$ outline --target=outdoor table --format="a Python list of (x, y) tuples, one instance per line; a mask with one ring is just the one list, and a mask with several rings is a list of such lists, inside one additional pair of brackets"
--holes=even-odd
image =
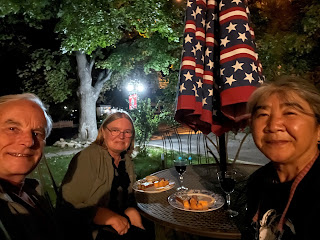
[[(141, 214), (150, 220), (158, 224), (180, 231), (200, 236), (223, 239), (241, 239), (241, 234), (234, 220), (229, 217), (224, 207), (216, 210), (204, 212), (193, 212), (177, 209), (171, 206), (168, 202), (168, 197), (172, 194), (176, 192), (176, 189), (179, 185), (179, 176), (174, 168), (170, 168), (151, 174), (163, 178), (175, 181), (175, 187), (167, 191), (156, 193), (152, 193), (136, 192), (136, 197)], [(184, 175), (184, 186), (190, 189), (209, 190), (222, 195), (216, 175), (217, 170), (216, 165), (210, 164), (205, 164), (203, 165), (189, 165)], [(241, 174), (248, 175), (258, 167), (249, 165), (241, 168)]]

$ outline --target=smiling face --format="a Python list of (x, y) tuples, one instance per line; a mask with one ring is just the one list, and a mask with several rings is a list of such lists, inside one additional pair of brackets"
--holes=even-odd
[(0, 105), (0, 177), (14, 183), (20, 183), (25, 177), (29, 173), (36, 167), (41, 158), (45, 143), (45, 132), (46, 120), (42, 109), (36, 104), (28, 100), (15, 100)]
[[(111, 122), (103, 129), (103, 133), (104, 143), (106, 146), (111, 156), (115, 158), (115, 157), (120, 156), (120, 153), (128, 149), (132, 140), (132, 137), (126, 137), (124, 133), (126, 131), (133, 131), (133, 127), (131, 123), (128, 119), (124, 118), (120, 118), (116, 120)], [(112, 136), (111, 131), (113, 131), (114, 130), (119, 130), (121, 133), (117, 136)]]
[(304, 166), (314, 157), (318, 150), (317, 144), (320, 134), (320, 128), (316, 121), (314, 114), (307, 101), (298, 96), (296, 93), (292, 93), (285, 98), (276, 94), (263, 98), (258, 102), (256, 110), (251, 119), (251, 124), (252, 134), (255, 142), (260, 151), (268, 157), (272, 162), (283, 164), (292, 164), (295, 166)]

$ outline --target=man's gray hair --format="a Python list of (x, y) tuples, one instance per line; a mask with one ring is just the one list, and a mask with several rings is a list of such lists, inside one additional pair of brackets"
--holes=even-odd
[(0, 105), (8, 102), (20, 100), (28, 100), (33, 102), (37, 104), (43, 111), (46, 121), (46, 125), (45, 130), (46, 138), (50, 135), (52, 128), (52, 124), (53, 124), (51, 116), (47, 113), (47, 109), (44, 104), (40, 99), (39, 97), (34, 94), (30, 93), (25, 93), (21, 94), (17, 94), (0, 96)]

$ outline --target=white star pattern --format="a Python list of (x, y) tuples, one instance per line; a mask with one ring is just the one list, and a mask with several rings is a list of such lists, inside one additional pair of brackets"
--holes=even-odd
[(193, 85), (193, 89), (191, 90), (193, 90), (196, 97), (199, 97), (198, 93), (197, 95), (197, 90), (195, 85)]
[(193, 74), (192, 76), (188, 70), (187, 74), (184, 74), (185, 78), (185, 81), (189, 80), (192, 81)]
[(240, 0), (233, 0), (232, 3), (236, 3), (238, 6), (240, 2), (243, 2)]
[(214, 62), (209, 59), (209, 63), (206, 65), (209, 66), (210, 69), (212, 69), (214, 65)]
[(250, 74), (245, 73), (246, 77), (245, 76), (244, 80), (248, 80), (250, 83), (251, 85), (252, 81), (254, 81), (254, 79), (251, 72)]
[(221, 11), (222, 7), (226, 5), (222, 2), (222, 0), (221, 1), (219, 4), (219, 11)]
[(206, 24), (205, 18), (204, 20), (203, 18), (201, 22), (203, 26), (203, 28), (204, 28)]
[(225, 84), (229, 84), (231, 86), (233, 82), (237, 82), (236, 81), (233, 77), (233, 75), (229, 76), (231, 77), (226, 77), (227, 80), (226, 80)]
[(228, 29), (228, 33), (230, 33), (233, 29), (235, 32), (237, 24), (232, 24), (232, 22), (230, 22), (229, 26), (225, 28)]
[(213, 52), (209, 50), (211, 49), (207, 48), (205, 52), (205, 55), (208, 57), (210, 57), (210, 54)]
[(195, 46), (194, 48), (193, 46), (191, 51), (194, 55), (195, 56), (196, 55), (196, 51)]
[(199, 14), (201, 14), (202, 10), (199, 6), (198, 6), (196, 10), (196, 15)]
[(242, 67), (242, 65), (245, 63), (239, 63), (237, 60), (235, 64), (236, 65), (231, 66), (234, 68), (234, 72), (236, 72), (238, 70), (243, 70)]
[(224, 74), (224, 72), (225, 68), (221, 69), (220, 70), (220, 76), (223, 76)]
[(207, 22), (206, 25), (206, 30), (210, 29), (211, 28), (210, 23), (211, 22)]
[(229, 39), (228, 41), (228, 36), (227, 36), (223, 39), (221, 39), (221, 45), (224, 45), (225, 48), (227, 44), (228, 43), (231, 41)]
[(244, 26), (247, 32), (248, 31), (249, 33), (250, 29), (249, 24), (247, 23), (245, 24), (244, 25)]
[(183, 82), (180, 86), (180, 89), (179, 90), (181, 94), (183, 90), (186, 90), (185, 86), (184, 88), (184, 84)]
[(197, 82), (198, 88), (202, 88), (203, 83), (202, 82), (199, 78), (199, 81)]
[(197, 15), (195, 11), (193, 9), (191, 16), (195, 17), (194, 18), (194, 21), (196, 19), (196, 15)]
[(193, 36), (192, 38), (188, 33), (187, 36), (185, 38), (185, 43), (189, 43), (188, 42), (192, 43)]
[(202, 101), (202, 106), (203, 106), (207, 104), (206, 99), (208, 98), (203, 98)]
[(244, 43), (245, 40), (247, 40), (247, 36), (246, 38), (245, 33), (239, 33), (239, 35), (237, 39), (241, 39)]
[(257, 67), (253, 61), (250, 65), (252, 67), (252, 71), (257, 72)]
[[(249, 21), (251, 16), (246, 14), (246, 0), (222, 0), (218, 1), (212, 0), (208, 4), (215, 4), (214, 8), (204, 6), (209, 1), (186, 0), (187, 9), (186, 14), (185, 32), (183, 40), (183, 47), (184, 51), (182, 56), (179, 77), (177, 110), (182, 110), (181, 115), (176, 115), (180, 122), (188, 124), (183, 114), (189, 112), (190, 108), (190, 98), (197, 103), (190, 110), (200, 111), (205, 110), (211, 114), (201, 114), (194, 116), (200, 122), (212, 122), (218, 126), (225, 127), (220, 118), (223, 114), (220, 110), (220, 103), (232, 99), (234, 95), (242, 94), (242, 87), (249, 86), (253, 88), (259, 87), (259, 83), (264, 81), (258, 59), (254, 59), (257, 55), (255, 50), (254, 33)], [(205, 131), (215, 131), (210, 126), (206, 127), (199, 125)], [(219, 81), (214, 81), (212, 74), (213, 72), (218, 74)], [(240, 101), (246, 102), (246, 99), (239, 100), (234, 103), (236, 104)], [(220, 24), (220, 29), (214, 28)]]
[(215, 20), (217, 15), (217, 14), (212, 13), (212, 20)]
[(201, 52), (202, 46), (199, 41), (196, 46), (196, 51), (200, 50)]

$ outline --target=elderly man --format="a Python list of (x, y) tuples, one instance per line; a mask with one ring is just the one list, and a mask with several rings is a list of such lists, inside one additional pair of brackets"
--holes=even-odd
[(33, 171), (39, 162), (42, 156), (46, 138), (49, 135), (52, 128), (52, 121), (40, 99), (36, 96), (32, 94), (26, 93), (27, 94), (9, 95), (0, 97), (0, 239), (9, 239), (13, 240), (18, 239), (29, 240), (56, 239), (56, 225), (50, 207), (45, 199), (40, 194), (40, 187), (38, 181), (34, 179), (26, 178), (27, 175)]

